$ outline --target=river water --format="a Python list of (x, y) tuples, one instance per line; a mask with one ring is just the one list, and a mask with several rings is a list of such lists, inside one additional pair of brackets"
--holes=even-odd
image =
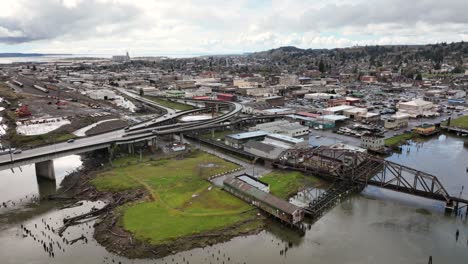
[[(8, 201), (8, 208), (0, 207), (0, 263), (218, 263), (424, 263), (428, 263), (429, 256), (433, 256), (433, 263), (466, 263), (468, 259), (468, 227), (464, 218), (443, 215), (444, 203), (442, 203), (369, 187), (362, 193), (340, 204), (328, 212), (320, 219), (302, 236), (274, 222), (269, 223), (267, 229), (256, 235), (235, 238), (230, 241), (201, 249), (195, 249), (156, 260), (131, 260), (120, 257), (108, 252), (92, 239), (92, 222), (70, 228), (64, 235), (67, 241), (83, 235), (88, 238), (88, 242), (78, 241), (73, 245), (69, 245), (48, 229), (58, 229), (64, 216), (86, 211), (92, 206), (101, 207), (102, 203), (86, 203), (81, 207), (59, 210), (56, 203), (45, 201), (36, 202), (37, 197), (54, 191), (55, 185), (40, 183), (38, 186), (33, 166), (26, 166), (22, 172), (0, 171), (0, 203)], [(423, 143), (413, 143), (403, 147), (402, 154), (395, 154), (387, 159), (437, 175), (451, 194), (459, 194), (462, 186), (468, 186), (468, 175), (465, 170), (468, 165), (468, 148), (463, 147), (463, 142), (459, 139), (442, 135)], [(81, 162), (77, 155), (55, 160), (59, 184), (66, 172), (73, 170), (80, 166)], [(43, 247), (40, 240), (52, 243), (53, 257)], [(24, 236), (25, 232), (20, 226), (22, 225), (33, 234)], [(457, 242), (454, 235), (458, 228), (460, 235)]]

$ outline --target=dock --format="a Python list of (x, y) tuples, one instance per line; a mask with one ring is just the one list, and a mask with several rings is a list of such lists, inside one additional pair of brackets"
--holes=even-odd
[(468, 136), (468, 129), (465, 129), (452, 126), (447, 126), (443, 125), (442, 124), (441, 129), (445, 130), (449, 132), (453, 132), (459, 134), (457, 133), (462, 134), (467, 134)]

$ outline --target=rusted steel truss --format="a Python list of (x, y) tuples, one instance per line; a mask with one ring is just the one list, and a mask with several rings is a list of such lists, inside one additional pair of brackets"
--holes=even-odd
[(347, 181), (350, 183), (372, 185), (400, 192), (431, 198), (448, 202), (455, 200), (465, 201), (459, 198), (451, 197), (447, 191), (436, 176), (365, 153), (347, 150), (322, 147), (314, 148), (292, 149), (285, 152), (277, 163), (281, 165), (313, 173), (325, 177)]

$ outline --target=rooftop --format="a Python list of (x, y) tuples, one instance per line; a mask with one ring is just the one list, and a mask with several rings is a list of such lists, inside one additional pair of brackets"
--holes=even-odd
[(305, 121), (314, 121), (317, 119), (315, 118), (309, 117), (293, 114), (285, 116), (291, 118), (296, 119), (297, 119)]
[(402, 102), (398, 104), (404, 105), (413, 106), (422, 106), (430, 104), (432, 104), (431, 102), (425, 101), (421, 99), (417, 99), (412, 101), (406, 102)]
[(280, 147), (264, 143), (258, 141), (250, 140), (245, 144), (245, 148), (251, 148), (256, 149), (262, 151), (266, 153), (269, 153), (273, 151), (277, 148), (279, 148)]
[(331, 107), (324, 109), (324, 111), (335, 112), (348, 110), (356, 107), (352, 106), (346, 105), (341, 105), (339, 106)]
[(285, 112), (289, 112), (293, 111), (292, 109), (288, 108), (275, 108), (271, 109), (266, 109), (262, 111), (268, 113), (272, 114)]
[(348, 119), (348, 117), (341, 115), (323, 115), (321, 119), (336, 121), (339, 121)]
[(269, 134), (268, 132), (260, 130), (258, 130), (256, 131), (247, 132), (241, 133), (228, 135), (225, 137), (228, 137), (239, 140), (242, 139), (246, 139), (250, 138), (259, 137), (265, 136)]
[(246, 174), (244, 174), (237, 177), (236, 178), (253, 186), (257, 188), (258, 189), (262, 190), (264, 188), (269, 186), (268, 184), (259, 180), (258, 179)]
[(295, 138), (280, 134), (269, 134), (266, 136), (267, 138), (276, 139), (282, 141), (287, 141), (285, 142), (297, 144), (302, 142), (304, 141), (303, 139), (299, 139)]
[(290, 214), (294, 214), (298, 210), (302, 209), (288, 202), (270, 194), (262, 191), (247, 183), (235, 178), (231, 178), (224, 180), (224, 184), (231, 186), (250, 195), (255, 198), (268, 204), (273, 207), (282, 211)]
[(316, 118), (320, 116), (320, 114), (317, 114), (306, 112), (301, 111), (303, 112), (298, 112), (295, 114), (302, 116), (314, 118)]

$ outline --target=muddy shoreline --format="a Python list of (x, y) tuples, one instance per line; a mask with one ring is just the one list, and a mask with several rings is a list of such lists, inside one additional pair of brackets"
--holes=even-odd
[[(129, 258), (160, 258), (180, 252), (196, 248), (200, 248), (211, 245), (228, 241), (237, 236), (256, 234), (264, 229), (264, 217), (259, 214), (254, 218), (223, 229), (215, 230), (177, 239), (155, 246), (143, 241), (137, 239), (129, 232), (123, 229), (120, 223), (121, 217), (121, 213), (118, 207), (123, 205), (147, 201), (151, 199), (146, 190), (141, 189), (119, 192), (100, 192), (89, 182), (99, 173), (107, 169), (103, 165), (109, 161), (105, 154), (82, 155), (83, 165), (79, 170), (73, 172), (63, 180), (61, 188), (55, 198), (62, 199), (71, 198), (75, 200), (79, 200), (102, 201), (110, 205), (112, 209), (98, 219), (94, 226), (94, 238), (110, 252)], [(262, 224), (253, 229), (244, 230), (243, 227), (251, 224), (258, 223), (260, 218)]]

